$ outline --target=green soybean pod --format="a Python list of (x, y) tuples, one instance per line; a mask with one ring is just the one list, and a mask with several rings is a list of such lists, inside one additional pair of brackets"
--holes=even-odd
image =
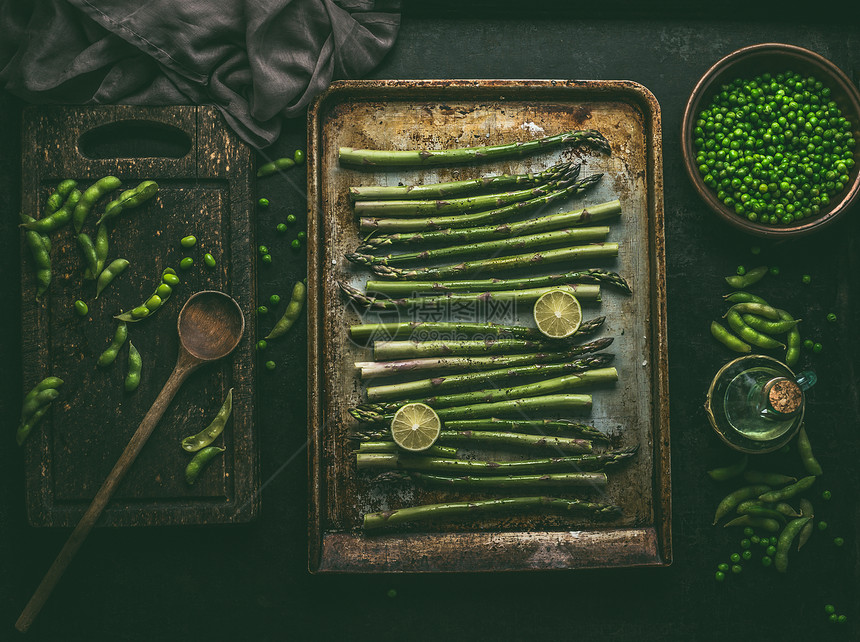
[(231, 387), (221, 407), (215, 417), (209, 425), (201, 431), (195, 435), (184, 438), (181, 443), (182, 448), (188, 452), (196, 452), (210, 445), (223, 431), (232, 412), (232, 400), (233, 390)]
[(816, 476), (811, 475), (801, 479), (794, 483), (780, 489), (764, 492), (757, 498), (764, 502), (779, 502), (793, 497), (812, 486), (816, 480)]
[(767, 305), (767, 302), (762, 298), (753, 294), (743, 291), (736, 291), (723, 296), (725, 300), (731, 303), (757, 303)]
[(801, 528), (798, 538), (798, 544), (797, 549), (798, 551), (805, 545), (812, 533), (813, 529), (814, 510), (811, 502), (805, 498), (801, 498), (800, 502), (801, 514), (802, 517), (808, 517), (811, 519)]
[(94, 245), (97, 262), (97, 269), (94, 273), (94, 277), (98, 276), (102, 271), (109, 251), (109, 237), (107, 227), (103, 224), (98, 226), (96, 236), (94, 241)]
[(204, 468), (218, 455), (224, 452), (227, 448), (210, 446), (198, 451), (187, 466), (185, 472), (185, 478), (188, 485), (193, 485)]
[(732, 308), (727, 313), (725, 318), (730, 328), (742, 339), (746, 342), (761, 348), (769, 349), (780, 348), (785, 348), (785, 345), (769, 336), (758, 332), (743, 322), (739, 312)]
[(100, 356), (97, 363), (99, 367), (105, 367), (113, 363), (117, 357), (120, 350), (127, 338), (128, 334), (128, 328), (126, 323), (121, 320), (116, 329), (115, 334), (111, 343)]
[(724, 481), (739, 476), (745, 469), (748, 463), (748, 455), (744, 454), (735, 463), (728, 466), (707, 471), (707, 474), (716, 481)]
[[(172, 268), (166, 268), (162, 274), (162, 282), (156, 288), (152, 295), (149, 296), (144, 304), (115, 316), (116, 319), (126, 322), (136, 322), (148, 317), (162, 307), (172, 293), (172, 289), (166, 290), (160, 286), (171, 283), (176, 275)], [(166, 293), (168, 296), (161, 296)]]
[(129, 266), (129, 261), (123, 258), (119, 258), (111, 262), (99, 275), (97, 282), (97, 288), (95, 298), (98, 298), (99, 294), (118, 276)]
[(79, 190), (73, 190), (64, 204), (60, 209), (41, 219), (29, 221), (22, 226), (28, 229), (33, 230), (43, 234), (47, 234), (56, 231), (68, 223), (72, 217), (72, 211), (81, 196)]
[(810, 442), (805, 427), (803, 423), (798, 433), (797, 442), (798, 450), (804, 468), (809, 475), (815, 476), (819, 476), (823, 474), (822, 467), (814, 456)]
[(739, 489), (727, 495), (719, 504), (716, 510), (713, 523), (715, 524), (724, 516), (728, 514), (735, 509), (738, 504), (745, 500), (754, 498), (770, 490), (770, 487), (766, 485), (751, 485)]
[(22, 418), (26, 418), (30, 417), (41, 407), (51, 402), (59, 396), (59, 391), (55, 388), (46, 388), (38, 392), (23, 403), (21, 413)]
[(124, 383), (125, 391), (132, 392), (137, 389), (140, 383), (142, 368), (142, 359), (138, 351), (130, 340), (129, 343), (129, 351), (127, 363), (127, 374)]
[(80, 233), (86, 218), (94, 205), (99, 199), (116, 189), (121, 185), (121, 181), (117, 178), (113, 176), (105, 176), (89, 187), (84, 191), (74, 210), (73, 216), (73, 220), (76, 233)]
[(731, 307), (741, 315), (746, 314), (752, 314), (764, 317), (773, 320), (777, 320), (779, 316), (778, 310), (769, 305), (753, 302), (744, 302), (735, 304)]
[(751, 346), (731, 333), (720, 324), (714, 321), (711, 324), (710, 328), (712, 336), (734, 352), (747, 353), (751, 352)]
[(91, 238), (85, 233), (79, 233), (77, 237), (78, 244), (87, 266), (84, 272), (84, 278), (90, 280), (95, 279), (98, 274), (98, 261), (94, 244)]
[(748, 500), (738, 505), (736, 512), (741, 515), (748, 515), (752, 517), (774, 519), (783, 523), (785, 522), (785, 516), (774, 509), (768, 508), (753, 500)]
[(787, 517), (798, 517), (802, 515), (796, 511), (793, 507), (788, 504), (784, 502), (779, 502), (773, 505), (774, 509)]
[(306, 296), (306, 286), (301, 280), (295, 284), (293, 289), (291, 299), (284, 313), (268, 335), (264, 337), (267, 340), (279, 337), (286, 333), (292, 326), (301, 314)]
[(296, 165), (295, 159), (283, 157), (285, 158), (280, 158), (260, 166), (256, 174), (257, 178), (260, 178), (272, 175), (281, 170), (288, 169)]
[[(786, 339), (786, 351), (785, 362), (789, 367), (793, 367), (799, 359), (800, 355), (802, 342), (799, 331), (795, 325), (788, 331)], [(778, 310), (780, 321), (794, 321), (793, 317), (787, 312), (783, 310)]]
[(180, 284), (180, 279), (172, 269), (168, 268), (162, 275), (162, 280), (164, 284), (168, 284), (169, 286), (174, 287)]
[(768, 272), (768, 266), (760, 266), (746, 272), (746, 274), (742, 276), (738, 275), (733, 275), (724, 278), (731, 287), (738, 289), (743, 289), (760, 281)]
[(124, 191), (119, 198), (109, 203), (106, 207), (104, 213), (97, 223), (100, 225), (104, 222), (118, 216), (123, 212), (137, 207), (150, 199), (157, 193), (158, 187), (156, 181), (142, 181), (138, 186), (132, 189)]
[(732, 527), (739, 526), (744, 527), (759, 528), (774, 533), (779, 532), (781, 526), (778, 520), (765, 517), (758, 517), (747, 514), (745, 514), (731, 520), (724, 525), (724, 527)]
[(784, 573), (787, 569), (788, 563), (788, 555), (789, 549), (795, 537), (799, 534), (802, 529), (812, 518), (810, 517), (801, 517), (793, 520), (788, 523), (779, 536), (777, 546), (777, 551), (774, 560), (774, 565), (777, 571)]
[(61, 378), (53, 376), (48, 376), (35, 385), (25, 396), (22, 405), (21, 417), (22, 421), (26, 419), (30, 416), (42, 405), (52, 400), (44, 396), (41, 400), (37, 400), (38, 395), (48, 390), (55, 390), (65, 383)]
[(33, 427), (37, 424), (49, 410), (50, 406), (48, 403), (39, 408), (29, 417), (20, 423), (16, 433), (16, 443), (20, 446), (22, 445), (29, 435)]
[(751, 484), (764, 484), (772, 486), (777, 486), (796, 482), (797, 478), (777, 473), (765, 472), (754, 470), (748, 470), (743, 473), (744, 480)]
[[(25, 230), (25, 241), (30, 251), (35, 267), (35, 276), (37, 283), (37, 287), (36, 296), (39, 297), (46, 292), (49, 287), (52, 277), (49, 245), (46, 245), (47, 237), (43, 237), (40, 233), (32, 230)], [(21, 214), (22, 221), (33, 221), (32, 217)]]
[(742, 314), (741, 317), (744, 322), (755, 330), (766, 334), (773, 335), (783, 334), (795, 327), (798, 322), (797, 320), (789, 320), (771, 321), (752, 314)]

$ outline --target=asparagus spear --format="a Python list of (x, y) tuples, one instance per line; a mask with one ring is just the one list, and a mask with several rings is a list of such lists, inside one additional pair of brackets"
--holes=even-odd
[(394, 322), (396, 323), (358, 324), (350, 326), (350, 336), (356, 340), (364, 340), (374, 337), (396, 338), (405, 336), (414, 337), (427, 337), (473, 335), (530, 338), (544, 338), (541, 332), (535, 328), (522, 326), (508, 326), (491, 323), (420, 322)]
[(385, 246), (404, 244), (426, 246), (433, 243), (448, 243), (475, 242), (517, 236), (594, 223), (618, 216), (621, 212), (620, 200), (615, 200), (574, 211), (553, 214), (511, 223), (506, 223), (478, 227), (452, 228), (424, 232), (400, 233), (372, 236), (363, 240), (357, 251), (362, 252), (373, 251)]
[(355, 362), (355, 367), (361, 370), (361, 378), (366, 379), (415, 372), (439, 372), (462, 371), (473, 372), (483, 370), (561, 361), (573, 358), (577, 355), (600, 351), (612, 344), (613, 338), (606, 337), (578, 346), (572, 346), (569, 351), (504, 355), (439, 357), (421, 358), (376, 362)]
[[(559, 188), (560, 181), (572, 178), (562, 171), (543, 184), (514, 191), (440, 200), (400, 200), (360, 201), (355, 203), (354, 210), (357, 215), (375, 217), (398, 216), (427, 216), (468, 212), (498, 208), (515, 203), (546, 195)], [(580, 167), (576, 166), (574, 171), (578, 173)], [(569, 169), (565, 172), (573, 172)]]
[(341, 289), (357, 306), (375, 310), (394, 310), (402, 308), (423, 309), (436, 308), (464, 303), (475, 303), (492, 304), (497, 303), (532, 304), (545, 293), (554, 290), (565, 290), (581, 301), (601, 301), (600, 285), (584, 284), (557, 285), (548, 287), (501, 291), (481, 292), (455, 292), (434, 296), (394, 299), (371, 297), (343, 282), (338, 282)]
[(547, 434), (570, 433), (593, 440), (602, 441), (609, 441), (608, 435), (591, 426), (566, 420), (509, 420), (494, 418), (490, 419), (451, 421), (445, 423), (445, 429), (454, 430), (500, 430), (530, 432), (535, 432), (539, 434)]
[(568, 362), (543, 364), (537, 363), (524, 366), (442, 376), (395, 384), (370, 386), (366, 390), (368, 400), (373, 402), (401, 398), (431, 391), (436, 392), (455, 390), (474, 385), (527, 376), (549, 376), (574, 372), (580, 372), (606, 365), (614, 356), (606, 354), (596, 354)]
[(613, 285), (627, 293), (631, 292), (629, 285), (618, 273), (595, 269), (584, 270), (551, 275), (505, 279), (492, 278), (488, 279), (449, 281), (367, 281), (366, 291), (394, 298), (416, 296), (420, 294), (463, 291), (482, 292), (552, 286), (584, 282)]
[(367, 513), (363, 517), (363, 530), (373, 530), (385, 527), (434, 519), (448, 519), (468, 515), (499, 513), (522, 510), (545, 509), (560, 513), (573, 511), (588, 513), (595, 515), (607, 515), (616, 513), (620, 510), (616, 506), (587, 502), (576, 499), (564, 499), (541, 496), (533, 497), (513, 497), (465, 502), (452, 502), (436, 504), (428, 504), (398, 509)]
[(495, 175), (466, 180), (409, 186), (357, 186), (348, 188), (351, 201), (406, 199), (429, 199), (448, 198), (488, 190), (497, 190), (515, 186), (539, 185), (553, 179), (570, 168), (573, 163), (563, 162), (537, 173), (529, 173), (513, 175)]
[(593, 488), (606, 486), (607, 480), (606, 474), (601, 472), (548, 473), (533, 475), (489, 476), (465, 476), (455, 477), (416, 472), (409, 475), (415, 481), (426, 485), (445, 486), (457, 489), (473, 489), (477, 490), (490, 489), (513, 489), (550, 486), (566, 487), (573, 486), (584, 486)]
[(610, 232), (609, 226), (569, 228), (529, 235), (461, 245), (427, 249), (417, 252), (384, 255), (377, 256), (355, 252), (346, 254), (345, 257), (351, 262), (363, 265), (388, 265), (406, 262), (429, 261), (464, 255), (475, 256), (487, 254), (495, 255), (504, 252), (555, 246), (566, 243), (573, 245), (585, 242), (605, 240)]
[(600, 180), (603, 174), (595, 174), (578, 181), (570, 179), (559, 183), (559, 189), (543, 196), (488, 211), (420, 219), (384, 218), (361, 218), (359, 224), (361, 232), (382, 232), (386, 233), (430, 231), (448, 228), (464, 228), (489, 224), (529, 212), (570, 196), (580, 194)]
[[(419, 402), (435, 408), (465, 405), (473, 403), (485, 403), (509, 399), (528, 397), (565, 391), (580, 387), (617, 381), (617, 370), (613, 367), (581, 371), (532, 383), (506, 388), (491, 388), (475, 391), (429, 397), (421, 399), (404, 400), (389, 402), (381, 402), (360, 404), (357, 408), (363, 411), (371, 411), (379, 413), (393, 413), (404, 404)], [(541, 370), (532, 367), (531, 375), (541, 374)]]
[[(469, 405), (437, 409), (437, 414), (443, 421), (457, 419), (485, 418), (494, 416), (498, 414), (538, 412), (581, 411), (590, 411), (592, 403), (592, 395), (560, 394), (552, 394), (518, 399), (511, 399), (489, 403), (480, 403)], [(393, 414), (383, 414), (354, 408), (349, 411), (357, 420), (372, 423), (390, 423), (393, 418)]]
[(524, 460), (496, 461), (427, 457), (399, 452), (395, 453), (357, 453), (356, 460), (358, 470), (382, 469), (389, 470), (427, 471), (453, 475), (476, 474), (528, 474), (548, 472), (598, 470), (610, 465), (624, 461), (632, 457), (637, 448), (591, 454), (573, 455)]
[[(364, 453), (392, 453), (401, 452), (399, 447), (394, 441), (365, 441), (360, 443), (359, 452)], [(455, 457), (459, 450), (455, 447), (434, 445), (422, 452), (423, 455), (437, 457)]]
[(376, 274), (385, 278), (415, 280), (426, 278), (446, 278), (476, 272), (490, 273), (536, 265), (565, 261), (611, 257), (617, 256), (619, 245), (613, 242), (595, 244), (548, 250), (540, 252), (488, 258), (442, 266), (405, 269), (382, 265), (375, 265), (371, 268)]
[(567, 143), (590, 146), (605, 153), (611, 153), (608, 141), (597, 130), (581, 130), (567, 132), (522, 142), (512, 142), (488, 146), (470, 147), (446, 150), (387, 150), (357, 149), (350, 147), (339, 147), (339, 163), (348, 165), (377, 166), (382, 167), (412, 165), (430, 166), (504, 159), (517, 158)]

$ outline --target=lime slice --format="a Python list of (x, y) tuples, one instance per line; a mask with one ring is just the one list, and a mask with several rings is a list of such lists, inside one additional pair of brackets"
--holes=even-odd
[(394, 442), (403, 449), (415, 452), (426, 450), (433, 445), (439, 436), (441, 429), (441, 422), (439, 417), (433, 409), (422, 403), (410, 403), (399, 408), (392, 419), (391, 431)]
[(559, 289), (550, 291), (544, 294), (534, 303), (534, 318), (538, 328), (544, 335), (550, 338), (563, 338), (571, 336), (579, 329), (582, 321), (582, 313), (580, 305), (576, 297), (566, 290)]

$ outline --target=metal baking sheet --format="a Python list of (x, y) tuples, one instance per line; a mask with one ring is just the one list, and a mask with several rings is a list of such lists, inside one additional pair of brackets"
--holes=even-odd
[[(309, 113), (309, 374), (309, 569), (314, 572), (452, 572), (667, 565), (672, 562), (661, 137), (660, 108), (648, 89), (631, 81), (480, 81), (348, 81), (336, 83), (316, 100)], [(362, 513), (414, 504), (475, 499), (477, 494), (374, 484), (370, 476), (356, 472), (350, 432), (357, 428), (347, 409), (363, 401), (363, 386), (352, 363), (370, 359), (369, 350), (349, 340), (348, 325), (375, 319), (348, 306), (335, 281), (339, 279), (361, 288), (370, 273), (343, 258), (359, 244), (359, 231), (346, 193), (349, 185), (410, 184), (471, 178), (484, 174), (535, 172), (563, 160), (582, 161), (582, 176), (602, 171), (604, 178), (587, 194), (553, 204), (545, 213), (566, 211), (619, 198), (623, 211), (608, 240), (621, 243), (618, 258), (598, 264), (622, 273), (634, 289), (630, 297), (604, 287), (602, 303), (584, 307), (585, 319), (604, 314), (608, 318), (600, 336), (613, 336), (617, 385), (593, 391), (594, 403), (588, 422), (610, 435), (613, 449), (639, 445), (636, 458), (610, 472), (608, 486), (601, 492), (585, 492), (583, 498), (620, 505), (623, 513), (609, 520), (542, 514), (499, 516), (449, 523), (422, 523), (396, 531), (366, 534), (360, 528)], [(530, 139), (575, 129), (598, 129), (608, 138), (613, 152), (610, 156), (565, 146), (521, 159), (462, 166), (385, 170), (339, 166), (337, 156), (339, 146), (386, 149), (438, 149)], [(533, 325), (530, 309), (513, 309), (491, 320)], [(488, 321), (480, 310), (470, 310), (468, 321)], [(552, 266), (551, 271), (574, 269), (578, 264)]]

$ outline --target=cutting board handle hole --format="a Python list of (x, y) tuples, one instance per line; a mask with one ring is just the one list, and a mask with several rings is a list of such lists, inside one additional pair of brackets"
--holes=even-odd
[(138, 158), (183, 158), (191, 151), (192, 139), (182, 130), (173, 126), (153, 121), (118, 121), (91, 129), (82, 134), (78, 141), (78, 148), (81, 155), (89, 159)]

